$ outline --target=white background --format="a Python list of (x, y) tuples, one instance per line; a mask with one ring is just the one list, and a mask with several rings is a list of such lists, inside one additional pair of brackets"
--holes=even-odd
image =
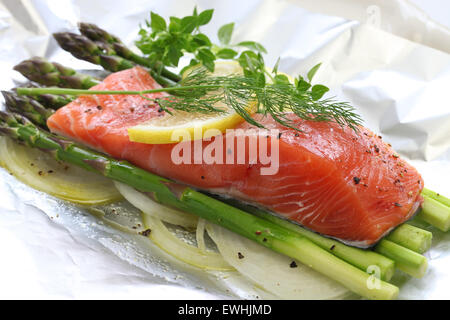
[(444, 0), (409, 0), (423, 10), (433, 19), (446, 27), (450, 28), (450, 1)]

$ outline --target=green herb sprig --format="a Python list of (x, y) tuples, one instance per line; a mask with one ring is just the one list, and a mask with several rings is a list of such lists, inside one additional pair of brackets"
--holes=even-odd
[[(269, 74), (274, 81), (269, 83), (258, 75), (262, 74), (257, 72), (241, 75), (217, 76), (213, 75), (204, 67), (198, 67), (190, 70), (186, 77), (177, 86), (139, 91), (84, 90), (60, 88), (18, 88), (17, 93), (21, 95), (56, 94), (84, 95), (101, 94), (138, 95), (148, 100), (158, 103), (161, 108), (170, 114), (174, 110), (180, 110), (189, 112), (210, 113), (222, 113), (228, 110), (216, 106), (217, 102), (222, 102), (231, 107), (246, 121), (258, 127), (264, 127), (251, 116), (251, 111), (249, 107), (252, 103), (256, 103), (258, 113), (271, 116), (274, 120), (287, 127), (299, 130), (291, 116), (292, 112), (301, 119), (316, 121), (334, 121), (343, 126), (347, 125), (356, 130), (362, 119), (355, 113), (353, 108), (346, 102), (338, 102), (331, 99), (319, 100), (318, 95), (320, 95), (308, 81), (296, 79), (296, 85), (290, 82), (286, 76), (278, 74), (274, 70)], [(167, 92), (175, 95), (161, 98), (149, 98), (144, 95), (158, 92)], [(308, 80), (312, 79), (316, 66), (309, 73)], [(249, 70), (257, 69), (252, 65)], [(308, 84), (300, 85), (303, 81)]]
[[(209, 23), (213, 15), (212, 8), (199, 13), (195, 7), (193, 14), (182, 18), (170, 17), (168, 21), (152, 11), (149, 19), (139, 33), (140, 39), (135, 43), (152, 65), (158, 65), (162, 68), (167, 67), (177, 67), (181, 58), (187, 53), (192, 55), (189, 65), (180, 72), (185, 75), (175, 86), (141, 91), (102, 91), (47, 88), (21, 88), (16, 91), (20, 94), (34, 95), (44, 93), (77, 95), (98, 94), (134, 94), (157, 103), (162, 109), (171, 114), (173, 110), (206, 113), (219, 113), (228, 111), (216, 106), (220, 102), (232, 108), (248, 122), (258, 127), (263, 127), (251, 114), (250, 105), (256, 104), (256, 112), (264, 115), (268, 115), (284, 126), (299, 130), (293, 114), (302, 119), (316, 121), (334, 121), (343, 126), (349, 126), (355, 130), (363, 121), (348, 103), (336, 101), (332, 98), (322, 99), (324, 94), (330, 90), (324, 85), (311, 83), (321, 64), (317, 64), (307, 73), (306, 78), (299, 75), (292, 81), (285, 75), (278, 72), (280, 58), (271, 70), (267, 68), (263, 56), (267, 51), (259, 42), (245, 41), (232, 45), (232, 37), (234, 29), (234, 23), (225, 24), (219, 29), (217, 34), (220, 44), (213, 44), (206, 34), (200, 32), (200, 27)], [(212, 73), (217, 59), (234, 59), (242, 68), (243, 74), (225, 76), (216, 76)], [(156, 92), (165, 92), (173, 94), (168, 97), (151, 99), (144, 95)]]
[(221, 45), (213, 44), (207, 35), (200, 31), (200, 27), (209, 23), (213, 15), (213, 9), (204, 10), (200, 13), (194, 8), (193, 14), (180, 18), (171, 16), (168, 22), (161, 16), (153, 12), (150, 13), (150, 21), (146, 20), (145, 23), (146, 28), (142, 26), (139, 32), (140, 38), (136, 43), (137, 46), (146, 57), (154, 64), (159, 63), (169, 67), (177, 67), (181, 58), (187, 53), (193, 54), (193, 57), (185, 68), (181, 70), (181, 74), (188, 68), (195, 65), (202, 64), (210, 71), (214, 71), (214, 61), (217, 59), (233, 59), (237, 57), (239, 48), (246, 48), (251, 52), (260, 52), (267, 53), (266, 49), (259, 43), (252, 41), (244, 41), (234, 45), (230, 44), (231, 39), (234, 28), (234, 23), (230, 23), (223, 26), (219, 29), (217, 35)]

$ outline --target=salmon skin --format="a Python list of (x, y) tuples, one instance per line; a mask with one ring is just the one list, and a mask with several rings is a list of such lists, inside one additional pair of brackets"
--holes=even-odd
[[(221, 196), (231, 197), (266, 209), (316, 232), (354, 246), (365, 248), (373, 245), (395, 227), (411, 218), (422, 202), (420, 194), (424, 183), (416, 169), (397, 156), (391, 147), (367, 129), (361, 127), (358, 133), (349, 128), (343, 128), (333, 122), (319, 122), (294, 119), (301, 132), (284, 127), (269, 117), (255, 116), (267, 129), (279, 129), (278, 136), (258, 134), (257, 139), (277, 139), (279, 144), (279, 168), (275, 175), (261, 175), (260, 169), (265, 166), (260, 161), (254, 162), (248, 156), (242, 164), (177, 164), (172, 161), (171, 154), (175, 144), (155, 145), (138, 143), (129, 141), (127, 128), (165, 114), (157, 105), (139, 96), (121, 95), (91, 95), (82, 96), (60, 109), (49, 118), (48, 125), (51, 131), (73, 139), (118, 159), (123, 159), (151, 172)], [(160, 87), (143, 68), (136, 67), (109, 75), (103, 82), (91, 89), (95, 90), (142, 90)], [(237, 127), (241, 129), (253, 128), (250, 124), (243, 122)], [(237, 141), (239, 134), (231, 134), (225, 138)], [(201, 142), (204, 148), (212, 143), (213, 139)], [(163, 93), (148, 96), (163, 97)]]

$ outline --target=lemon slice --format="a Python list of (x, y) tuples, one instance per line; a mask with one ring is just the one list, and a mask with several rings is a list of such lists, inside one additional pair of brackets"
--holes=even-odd
[[(226, 129), (234, 127), (243, 121), (242, 117), (237, 114), (232, 108), (220, 102), (216, 107), (227, 110), (227, 112), (218, 114), (216, 113), (209, 114), (180, 111), (173, 111), (173, 115), (167, 114), (163, 117), (159, 117), (133, 127), (128, 128), (129, 138), (131, 141), (150, 144), (163, 144), (176, 143), (184, 140), (201, 139), (205, 139), (218, 134), (220, 132), (224, 133)], [(242, 73), (242, 69), (236, 61), (217, 61), (215, 68), (214, 75), (222, 76)]]

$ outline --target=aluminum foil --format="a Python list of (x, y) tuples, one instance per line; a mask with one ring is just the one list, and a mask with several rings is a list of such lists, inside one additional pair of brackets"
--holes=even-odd
[[(7, 90), (24, 79), (12, 69), (13, 65), (32, 56), (43, 56), (78, 69), (100, 69), (90, 64), (77, 60), (58, 48), (51, 36), (52, 31), (75, 30), (77, 21), (94, 22), (132, 45), (136, 37), (139, 23), (143, 22), (152, 10), (164, 16), (189, 14), (195, 5), (200, 9), (215, 8), (214, 20), (202, 30), (216, 40), (215, 33), (219, 26), (231, 21), (237, 22), (233, 41), (254, 40), (263, 43), (270, 52), (266, 60), (269, 65), (281, 57), (280, 70), (291, 74), (304, 73), (317, 63), (323, 62), (314, 80), (332, 87), (330, 94), (353, 103), (365, 120), (365, 125), (381, 135), (404, 157), (410, 160), (422, 173), (427, 187), (450, 196), (450, 105), (447, 92), (450, 81), (450, 31), (435, 23), (419, 10), (405, 1), (365, 1), (347, 0), (338, 2), (327, 0), (278, 1), (274, 0), (220, 1), (130, 0), (126, 1), (42, 0), (0, 0), (0, 87)], [(0, 174), (0, 251), (3, 257), (0, 266), (0, 298), (83, 298), (202, 299), (267, 297), (250, 284), (235, 286), (235, 279), (219, 274), (207, 274), (179, 263), (142, 237), (117, 231), (79, 208), (29, 188), (1, 169)], [(433, 248), (426, 254), (429, 259), (429, 272), (420, 280), (397, 274), (394, 282), (401, 287), (400, 299), (450, 299), (450, 271), (450, 235), (434, 230)]]

